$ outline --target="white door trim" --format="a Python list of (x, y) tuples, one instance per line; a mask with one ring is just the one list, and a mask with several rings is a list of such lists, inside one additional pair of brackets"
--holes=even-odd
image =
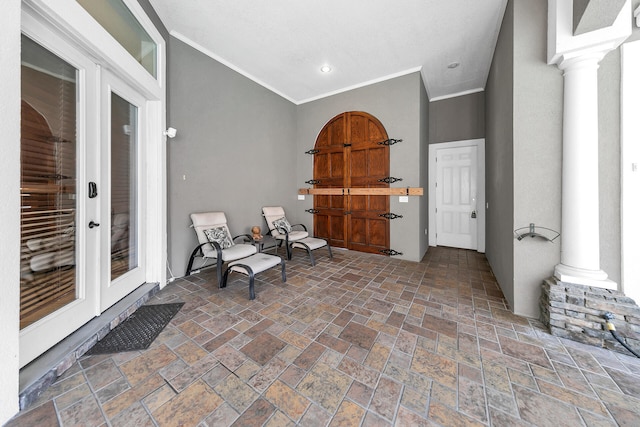
[(485, 194), (485, 139), (473, 139), (432, 144), (429, 145), (429, 179), (428, 188), (429, 218), (428, 223), (429, 233), (429, 246), (437, 246), (436, 231), (436, 168), (436, 152), (440, 149), (473, 146), (477, 147), (477, 169), (478, 173), (477, 182), (477, 196), (478, 200), (477, 209), (477, 251), (481, 253), (485, 252), (486, 215)]
[(640, 211), (640, 158), (640, 126), (636, 120), (640, 113), (640, 81), (638, 77), (640, 73), (640, 41), (622, 44), (621, 79), (621, 202), (621, 289), (625, 294), (640, 303), (640, 265), (637, 261), (640, 257), (640, 223), (637, 216)]

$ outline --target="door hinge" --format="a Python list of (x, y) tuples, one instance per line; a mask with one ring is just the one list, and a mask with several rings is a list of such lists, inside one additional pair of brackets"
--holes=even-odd
[(320, 212), (319, 210), (315, 209), (309, 209), (305, 210), (305, 212), (313, 214), (316, 214)]
[(343, 211), (344, 215), (349, 215), (353, 213), (350, 211), (344, 211), (344, 213)]
[(391, 220), (399, 218), (403, 218), (403, 216), (402, 215), (398, 215), (394, 213), (384, 213), (377, 216), (382, 217)]
[(306, 151), (305, 154), (309, 154), (311, 155), (319, 153), (321, 151), (318, 149), (313, 149)]
[(404, 180), (402, 178), (398, 178), (390, 176), (380, 179), (378, 179), (378, 182), (383, 182), (389, 184)]
[(321, 182), (320, 180), (313, 179), (305, 181), (305, 183), (309, 184), (310, 185), (320, 184)]
[(343, 146), (346, 147), (350, 147), (353, 145), (350, 143), (344, 143)]
[(403, 253), (392, 249), (383, 249), (379, 251), (381, 253), (390, 256), (403, 255)]
[(402, 139), (386, 139), (388, 140), (381, 141), (376, 144), (380, 145), (384, 145), (388, 146), (393, 145), (399, 142), (402, 142)]

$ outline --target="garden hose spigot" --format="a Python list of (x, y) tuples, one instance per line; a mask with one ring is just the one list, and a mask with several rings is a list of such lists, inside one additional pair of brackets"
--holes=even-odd
[(605, 325), (608, 331), (614, 331), (616, 330), (615, 325), (610, 321), (616, 318), (615, 317), (611, 312), (605, 312), (602, 317), (606, 320)]
[(612, 336), (625, 348), (636, 357), (640, 358), (640, 355), (624, 342), (622, 338), (618, 336), (616, 332), (615, 325), (611, 321), (616, 317), (610, 312), (604, 312), (603, 316), (607, 330), (611, 332)]

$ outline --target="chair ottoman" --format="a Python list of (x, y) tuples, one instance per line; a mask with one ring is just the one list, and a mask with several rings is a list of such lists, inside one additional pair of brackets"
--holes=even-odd
[(232, 270), (249, 276), (249, 286), (250, 300), (255, 299), (254, 284), (255, 275), (278, 265), (281, 265), (282, 281), (286, 282), (285, 264), (280, 257), (263, 253), (257, 253), (246, 258), (234, 261), (229, 263), (224, 273), (224, 276), (220, 288), (225, 288), (227, 283), (228, 275)]
[(291, 245), (292, 248), (301, 248), (306, 250), (309, 256), (310, 260), (312, 266), (315, 266), (315, 260), (312, 251), (316, 249), (321, 248), (326, 246), (329, 254), (329, 258), (332, 258), (332, 253), (331, 248), (327, 241), (323, 239), (312, 237), (307, 237), (300, 240), (292, 242)]

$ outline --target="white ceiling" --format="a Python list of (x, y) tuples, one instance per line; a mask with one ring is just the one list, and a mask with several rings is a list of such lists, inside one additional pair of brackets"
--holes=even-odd
[[(297, 104), (420, 70), (431, 101), (484, 89), (507, 0), (196, 0), (149, 0), (171, 34), (251, 79)], [(323, 73), (319, 70), (325, 63), (332, 67), (331, 73)], [(447, 68), (453, 61), (461, 64), (456, 68)]]

